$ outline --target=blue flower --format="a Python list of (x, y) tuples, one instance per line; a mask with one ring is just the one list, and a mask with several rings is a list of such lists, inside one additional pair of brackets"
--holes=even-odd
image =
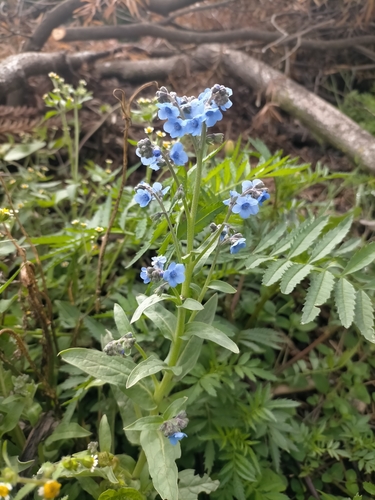
[(153, 185), (153, 190), (158, 196), (162, 196), (165, 194), (170, 190), (170, 186), (167, 186), (167, 187), (163, 189), (162, 186), (162, 184), (158, 182), (155, 182)]
[(165, 132), (169, 133), (172, 139), (173, 138), (182, 137), (185, 133), (185, 129), (186, 121), (178, 118), (173, 120), (168, 120), (168, 121), (164, 123), (163, 130), (164, 128)]
[(232, 209), (232, 212), (240, 215), (244, 220), (252, 215), (257, 214), (259, 210), (258, 201), (250, 196), (246, 195), (247, 196), (239, 196), (236, 200), (236, 202)]
[(269, 199), (270, 198), (270, 194), (266, 192), (262, 192), (262, 194), (260, 196), (257, 200), (260, 206), (261, 205), (262, 207), (263, 202)]
[(160, 256), (152, 257), (151, 262), (152, 260), (152, 267), (156, 268), (157, 269), (163, 270), (165, 264), (167, 259), (166, 258), (165, 256), (161, 255)]
[(207, 127), (211, 127), (213, 126), (219, 121), (223, 118), (223, 114), (221, 112), (219, 108), (215, 109), (209, 109), (205, 111), (206, 123)]
[(158, 113), (158, 117), (162, 120), (166, 120), (176, 118), (178, 117), (180, 113), (178, 108), (171, 103), (167, 102), (169, 103), (156, 104), (159, 109)]
[(246, 247), (246, 239), (244, 238), (238, 238), (240, 239), (236, 239), (232, 244), (230, 248), (230, 253), (233, 254), (237, 254), (241, 249)]
[(164, 273), (163, 278), (168, 282), (170, 286), (175, 287), (179, 284), (183, 283), (185, 280), (185, 266), (182, 264), (176, 264), (175, 262), (171, 262), (167, 269)]
[(187, 437), (188, 436), (184, 433), (180, 432), (177, 432), (167, 437), (172, 445), (177, 445), (178, 442), (185, 437)]
[(193, 136), (196, 136), (201, 134), (202, 126), (205, 116), (203, 115), (199, 115), (201, 116), (197, 116), (194, 118), (187, 120), (185, 127), (185, 133), (190, 134)]
[(181, 106), (181, 110), (185, 119), (192, 119), (200, 115), (204, 112), (204, 102), (201, 101), (197, 99), (194, 99)]
[(198, 99), (200, 101), (204, 102), (208, 99), (211, 94), (211, 88), (206, 88), (204, 91), (199, 94)]
[(147, 268), (142, 266), (140, 276), (143, 280), (144, 284), (147, 284), (151, 282), (151, 280), (147, 272)]
[(136, 194), (134, 197), (134, 201), (139, 204), (142, 208), (146, 207), (151, 201), (152, 200), (152, 196), (147, 190), (143, 189), (138, 189)]
[(224, 240), (228, 234), (229, 232), (228, 227), (226, 226), (224, 226), (223, 230), (221, 232), (219, 239), (220, 242), (224, 241)]
[(231, 198), (228, 199), (223, 201), (223, 202), (225, 205), (229, 205), (231, 203), (232, 199), (236, 199), (236, 198), (240, 197), (240, 195), (237, 191), (231, 190), (230, 191)]
[(177, 142), (172, 147), (169, 155), (171, 159), (175, 164), (176, 165), (184, 165), (188, 160), (188, 156), (184, 150), (182, 143), (178, 142)]

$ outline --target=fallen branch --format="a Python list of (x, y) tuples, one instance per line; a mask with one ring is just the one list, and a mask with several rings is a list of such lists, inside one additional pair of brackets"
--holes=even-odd
[[(247, 28), (227, 31), (213, 31), (209, 32), (193, 31), (173, 29), (150, 23), (138, 23), (129, 25), (65, 28), (58, 28), (53, 30), (52, 36), (55, 40), (65, 42), (112, 39), (123, 39), (132, 40), (141, 37), (148, 37), (161, 38), (171, 42), (195, 44), (228, 43), (243, 40), (249, 40), (267, 43), (278, 41), (278, 45), (284, 45), (295, 44), (296, 36), (291, 35), (280, 41), (280, 33), (270, 32), (254, 29)], [(301, 39), (299, 43), (299, 48), (322, 50), (341, 50), (345, 48), (351, 48), (356, 45), (367, 45), (375, 43), (375, 36), (371, 35), (362, 36), (344, 39), (324, 40)]]
[(272, 102), (299, 119), (302, 124), (325, 142), (344, 152), (354, 162), (375, 173), (375, 138), (336, 108), (268, 65), (239, 51), (227, 49), (217, 45), (207, 45), (201, 47), (189, 57), (184, 55), (167, 58), (142, 61), (116, 61), (95, 64), (96, 73), (100, 76), (118, 76), (127, 81), (141, 82), (158, 78), (163, 79), (176, 72), (204, 69), (211, 67), (215, 64), (220, 64), (223, 69), (234, 78), (239, 78), (247, 85), (257, 91), (270, 94)]
[(1, 61), (0, 68), (0, 100), (7, 95), (8, 92), (16, 90), (23, 87), (25, 80), (29, 77), (48, 73), (53, 71), (58, 73), (65, 70), (77, 69), (85, 63), (91, 63), (113, 54), (113, 50), (108, 51), (96, 52), (85, 51), (74, 54), (68, 54), (64, 52), (47, 53), (29, 52), (11, 56)]

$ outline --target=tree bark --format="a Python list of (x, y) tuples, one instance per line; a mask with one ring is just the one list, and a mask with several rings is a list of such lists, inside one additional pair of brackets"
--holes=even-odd
[(79, 68), (82, 64), (93, 62), (101, 58), (111, 55), (114, 51), (92, 52), (85, 51), (74, 54), (67, 54), (63, 52), (47, 53), (29, 52), (11, 56), (1, 61), (0, 70), (0, 100), (10, 92), (23, 87), (25, 80), (29, 77), (43, 74), (47, 74), (52, 71), (57, 72), (67, 69), (74, 69)]
[[(68, 28), (58, 28), (52, 31), (52, 35), (55, 40), (66, 42), (94, 40), (117, 39), (122, 39), (133, 40), (142, 37), (151, 36), (149, 37), (160, 38), (173, 42), (196, 44), (221, 43), (228, 43), (243, 40), (251, 40), (265, 43), (269, 43), (278, 41), (277, 45), (283, 46), (296, 43), (296, 36), (291, 35), (280, 41), (280, 33), (270, 32), (254, 29), (247, 28), (227, 31), (220, 31), (202, 32), (173, 29), (150, 23), (138, 23), (129, 25)], [(341, 50), (345, 48), (352, 48), (356, 45), (366, 45), (375, 43), (375, 36), (371, 35), (367, 35), (344, 39), (324, 40), (300, 39), (299, 48), (322, 50)]]

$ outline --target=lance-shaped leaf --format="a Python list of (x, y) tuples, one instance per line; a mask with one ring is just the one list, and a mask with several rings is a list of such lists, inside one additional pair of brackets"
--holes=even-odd
[(91, 349), (75, 348), (60, 352), (62, 358), (68, 363), (79, 368), (84, 372), (98, 379), (118, 387), (125, 392), (128, 397), (145, 409), (151, 410), (155, 408), (155, 404), (152, 393), (147, 385), (143, 383), (139, 384), (137, 388), (126, 390), (126, 381), (135, 366), (134, 362), (128, 358), (116, 357), (118, 356), (108, 357), (105, 353)]
[(339, 316), (342, 324), (345, 328), (349, 328), (352, 323), (354, 318), (355, 298), (355, 290), (352, 284), (344, 278), (341, 278), (337, 283), (335, 287), (335, 301)]
[(308, 249), (311, 245), (319, 236), (321, 232), (328, 223), (328, 217), (322, 217), (313, 221), (298, 234), (292, 242), (290, 251), (288, 257), (290, 258), (295, 257), (299, 255)]
[(163, 414), (163, 418), (164, 420), (168, 420), (176, 416), (184, 405), (185, 405), (188, 399), (189, 398), (185, 396), (185, 397), (180, 398), (172, 402), (164, 412)]
[(363, 290), (359, 290), (356, 295), (355, 317), (354, 320), (355, 325), (357, 326), (363, 336), (370, 342), (375, 343), (374, 322), (374, 311), (372, 302), (369, 296)]
[(129, 320), (121, 306), (119, 304), (115, 304), (114, 307), (114, 319), (120, 336), (122, 336), (129, 332), (134, 333), (133, 327), (131, 325)]
[(150, 475), (155, 489), (163, 500), (178, 500), (178, 487), (177, 483), (178, 477), (178, 471), (175, 460), (181, 457), (181, 453), (180, 444), (173, 446), (165, 436), (160, 431), (148, 430), (141, 431), (140, 439), (142, 448), (146, 455)]
[(153, 354), (150, 357), (136, 365), (129, 375), (128, 379), (126, 383), (126, 388), (128, 389), (135, 385), (141, 380), (149, 376), (157, 373), (164, 369), (169, 368), (167, 364), (163, 361), (157, 358)]
[(165, 294), (160, 296), (155, 294), (153, 294), (142, 301), (134, 313), (131, 319), (130, 323), (133, 323), (137, 321), (142, 315), (145, 310), (149, 307), (159, 302), (170, 298), (170, 296)]
[(179, 478), (179, 493), (178, 500), (198, 500), (198, 494), (203, 492), (209, 494), (217, 490), (219, 486), (220, 482), (217, 480), (213, 481), (206, 473), (201, 478), (199, 475), (195, 475), (195, 471), (191, 469), (187, 469), (180, 472), (178, 476)]
[(185, 334), (189, 335), (193, 335), (198, 337), (202, 339), (209, 340), (237, 354), (239, 351), (238, 347), (226, 334), (210, 325), (197, 321), (190, 323), (186, 326)]
[(158, 303), (149, 307), (144, 311), (144, 315), (151, 320), (154, 325), (159, 329), (164, 337), (172, 340), (174, 334), (176, 330), (176, 316), (171, 312), (165, 308), (163, 304)]
[(164, 421), (164, 418), (159, 415), (152, 415), (150, 416), (142, 417), (137, 420), (131, 424), (125, 427), (124, 430), (129, 431), (155, 430), (158, 430), (161, 425)]
[(330, 253), (334, 248), (337, 245), (341, 242), (348, 232), (351, 226), (352, 222), (352, 217), (349, 217), (340, 222), (337, 227), (327, 232), (311, 252), (311, 256), (308, 262), (312, 263), (321, 259), (330, 254)]
[(313, 267), (308, 264), (293, 264), (293, 266), (288, 269), (283, 276), (280, 284), (280, 288), (282, 293), (287, 294), (291, 293), (296, 286), (309, 274)]
[(283, 274), (287, 271), (287, 269), (294, 264), (289, 260), (283, 259), (279, 259), (279, 260), (271, 264), (264, 273), (262, 282), (264, 285), (269, 286), (275, 283), (282, 278)]
[(236, 293), (236, 289), (229, 284), (229, 283), (219, 280), (212, 280), (208, 286), (208, 288), (230, 294)]
[(314, 320), (316, 316), (320, 313), (320, 309), (317, 306), (324, 304), (328, 300), (334, 285), (335, 279), (332, 273), (328, 271), (325, 271), (321, 273), (313, 273), (310, 287), (307, 293), (302, 316), (301, 323), (304, 324), (308, 323)]
[(367, 244), (361, 249), (352, 257), (343, 271), (343, 275), (350, 274), (356, 272), (370, 264), (375, 258), (375, 242)]

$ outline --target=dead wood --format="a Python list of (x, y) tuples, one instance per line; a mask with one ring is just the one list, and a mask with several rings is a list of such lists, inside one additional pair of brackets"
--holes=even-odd
[(353, 121), (337, 109), (268, 65), (241, 52), (235, 50), (225, 49), (217, 45), (207, 45), (201, 47), (193, 53), (189, 61), (186, 56), (177, 56), (172, 58), (141, 61), (120, 61), (101, 63), (96, 63), (96, 70), (100, 76), (117, 76), (128, 80), (141, 82), (165, 77), (176, 71), (197, 70), (210, 67), (218, 63), (229, 74), (240, 79), (247, 85), (257, 91), (265, 92), (275, 104), (292, 115), (298, 118), (303, 125), (319, 138), (343, 152), (355, 163), (375, 173), (375, 138)]
[(0, 100), (10, 92), (23, 87), (25, 80), (29, 77), (48, 73), (53, 71), (58, 73), (65, 70), (77, 69), (85, 63), (91, 63), (114, 53), (112, 49), (111, 51), (93, 52), (86, 51), (73, 54), (68, 54), (64, 52), (47, 53), (29, 52), (11, 56), (1, 61), (0, 68)]
[[(147, 37), (161, 38), (171, 42), (176, 42), (194, 44), (223, 43), (228, 43), (242, 40), (249, 40), (267, 43), (278, 41), (278, 45), (295, 45), (297, 36), (291, 35), (280, 41), (280, 33), (247, 28), (235, 30), (223, 31), (214, 31), (208, 32), (173, 29), (150, 23), (138, 23), (129, 25), (67, 28), (58, 28), (52, 31), (52, 35), (55, 40), (64, 42), (115, 39), (122, 39), (133, 40), (142, 37)], [(352, 48), (358, 45), (367, 45), (375, 43), (375, 35), (366, 35), (349, 38), (342, 38), (330, 40), (318, 40), (301, 38), (299, 41), (299, 48), (322, 50), (341, 50), (347, 48)]]

